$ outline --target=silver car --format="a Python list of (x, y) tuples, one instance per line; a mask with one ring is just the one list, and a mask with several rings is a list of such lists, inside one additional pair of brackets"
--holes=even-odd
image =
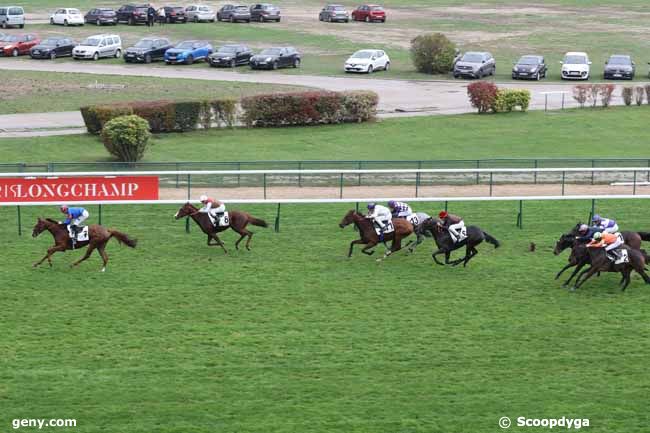
[(494, 75), (496, 71), (496, 62), (492, 55), (488, 52), (466, 52), (456, 62), (454, 66), (453, 73), (454, 78), (464, 77), (475, 78), (481, 78), (490, 75)]
[(0, 7), (0, 26), (4, 29), (11, 27), (15, 27), (24, 28), (25, 21), (24, 12), (23, 8), (19, 6), (8, 6), (6, 7)]
[(350, 16), (348, 12), (344, 6), (337, 4), (326, 5), (319, 13), (319, 21), (336, 22), (349, 22)]

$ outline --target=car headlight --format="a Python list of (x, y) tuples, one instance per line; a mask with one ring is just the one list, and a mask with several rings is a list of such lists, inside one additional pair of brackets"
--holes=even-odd
[(266, 61), (267, 61), (267, 62), (272, 60), (272, 57), (268, 57), (264, 60)]
[(513, 71), (518, 72), (519, 70), (518, 66), (514, 66), (513, 69)]
[(231, 57), (223, 57), (223, 60), (231, 60)]
[(2, 47), (5, 49), (10, 49), (13, 47), (11, 45), (7, 45), (7, 46)]

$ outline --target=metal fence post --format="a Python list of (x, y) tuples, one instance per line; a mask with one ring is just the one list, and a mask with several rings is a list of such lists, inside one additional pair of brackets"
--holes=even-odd
[(562, 92), (562, 96), (561, 109), (563, 110), (565, 107), (565, 92)]
[(445, 201), (445, 204), (444, 209), (446, 213), (448, 210), (448, 201)]
[[(537, 184), (537, 172), (535, 169), (534, 174), (534, 184)], [(538, 167), (538, 161), (536, 158), (534, 161), (534, 168), (537, 169)]]
[(632, 173), (634, 173), (633, 182), (633, 194), (631, 195), (636, 195), (637, 177), (637, 172), (636, 170)]
[[(476, 184), (477, 186), (480, 182), (480, 174), (477, 170), (476, 175)], [(476, 168), (479, 169), (480, 169), (480, 160), (476, 160)]]
[(516, 225), (521, 229), (523, 228), (523, 200), (519, 200), (519, 211), (517, 217), (517, 221)]
[(595, 214), (595, 199), (592, 199), (591, 202), (591, 208), (588, 220), (588, 224), (591, 223), (592, 219)]
[(99, 204), (98, 207), (98, 222), (100, 226), (102, 223), (102, 204)]
[[(591, 185), (594, 185), (594, 173), (596, 173), (592, 170), (591, 173)], [(595, 160), (592, 159), (591, 162), (592, 169), (594, 168), (595, 168)]]
[[(241, 185), (241, 175), (239, 172), (237, 175), (237, 186), (240, 187)], [(241, 170), (241, 162), (238, 162), (237, 165), (238, 172), (242, 171)]]
[(263, 198), (266, 199), (267, 197), (267, 176), (265, 172), (263, 175)]
[(564, 196), (565, 194), (565, 176), (566, 172), (564, 171), (562, 171), (562, 182), (561, 187), (562, 185), (561, 195)]
[(545, 113), (547, 111), (548, 99), (548, 93), (545, 93), (545, 111), (544, 109)]
[(489, 190), (489, 196), (492, 196), (493, 194), (493, 172), (490, 172)]
[(421, 174), (422, 173), (418, 172), (416, 174), (415, 194), (416, 199), (417, 198), (419, 193), (420, 179)]
[[(188, 203), (191, 199), (191, 176), (189, 173), (187, 176), (187, 197)], [(185, 223), (185, 229), (186, 233), (190, 234), (190, 223), (189, 218), (185, 218), (186, 222)]]
[[(179, 188), (179, 175), (177, 172), (176, 177), (176, 188)], [(180, 171), (180, 164), (178, 162), (175, 164), (176, 170), (176, 171)]]
[(340, 173), (339, 188), (339, 199), (342, 199), (343, 197), (343, 192), (344, 178), (343, 173)]
[(18, 232), (19, 236), (22, 236), (21, 216), (21, 210), (20, 206), (17, 206), (17, 218)]
[[(361, 186), (362, 181), (361, 180), (361, 173), (359, 173), (358, 176), (358, 186)], [(358, 163), (358, 169), (361, 170), (362, 168), (362, 163), (360, 160)]]
[[(302, 187), (302, 173), (300, 172), (298, 175), (298, 179), (299, 187)], [(302, 162), (298, 162), (298, 169), (301, 171), (302, 171)]]
[(279, 232), (280, 228), (280, 215), (281, 205), (282, 204), (278, 203), (274, 227), (275, 232)]

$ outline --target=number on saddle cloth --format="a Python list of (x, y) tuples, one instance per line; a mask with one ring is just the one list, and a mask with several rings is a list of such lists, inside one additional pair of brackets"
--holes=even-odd
[[(83, 228), (78, 229), (77, 235), (75, 240), (78, 242), (88, 241), (89, 239), (89, 228), (88, 226), (84, 226)], [(70, 238), (71, 239), (75, 238), (72, 229), (70, 225), (68, 225), (68, 234)]]

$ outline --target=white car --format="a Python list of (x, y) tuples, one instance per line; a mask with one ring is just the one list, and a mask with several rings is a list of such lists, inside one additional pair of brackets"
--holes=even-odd
[(380, 70), (388, 71), (390, 66), (390, 60), (388, 55), (382, 50), (368, 49), (362, 50), (356, 52), (346, 60), (344, 67), (345, 72), (354, 72), (367, 73), (369, 74), (375, 71)]
[(50, 24), (58, 24), (66, 26), (71, 25), (84, 25), (84, 18), (78, 9), (72, 8), (63, 8), (55, 11), (50, 17)]
[(210, 6), (194, 4), (187, 6), (185, 10), (187, 21), (199, 22), (204, 21), (215, 22), (216, 18), (216, 13)]
[(560, 62), (562, 64), (561, 73), (561, 79), (566, 80), (572, 79), (575, 80), (588, 80), (590, 76), (590, 66), (592, 62), (589, 59), (588, 55), (584, 52), (567, 52), (565, 55), (564, 60)]
[(106, 34), (102, 35), (97, 35), (89, 37), (79, 45), (75, 46), (72, 53), (74, 60), (87, 59), (97, 60), (103, 57), (111, 57), (120, 58), (122, 53), (121, 38), (117, 35), (111, 35)]

